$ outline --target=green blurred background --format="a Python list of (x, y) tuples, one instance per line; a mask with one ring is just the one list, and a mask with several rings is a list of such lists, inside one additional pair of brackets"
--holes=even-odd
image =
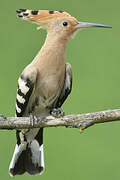
[[(18, 77), (25, 66), (30, 63), (41, 47), (45, 39), (46, 33), (44, 30), (36, 31), (37, 26), (21, 20), (16, 17), (15, 11), (20, 8), (40, 9), (59, 10), (65, 10), (74, 16), (80, 21), (84, 21), (100, 23), (111, 25), (113, 29), (88, 28), (78, 33), (74, 40), (70, 41), (67, 47), (66, 58), (72, 65), (73, 73), (73, 89), (71, 94), (63, 106), (66, 114), (91, 112), (119, 108), (120, 106), (120, 23), (120, 0), (78, 0), (74, 1), (66, 0), (62, 0), (58, 1), (54, 0), (46, 0), (42, 1), (38, 0), (22, 0), (18, 1), (14, 0), (9, 1), (1, 0), (0, 3), (0, 113), (9, 116), (14, 116), (15, 110), (15, 105), (17, 82)], [(46, 169), (42, 176), (31, 176), (27, 174), (21, 176), (17, 176), (13, 179), (17, 180), (21, 179), (23, 180), (32, 179), (51, 180), (55, 179), (59, 180), (63, 179), (68, 180), (80, 179), (89, 180), (108, 180), (120, 180), (120, 122), (97, 125), (85, 130), (81, 135), (77, 129), (57, 128), (46, 128), (44, 132), (45, 161)], [(11, 178), (8, 173), (8, 169), (16, 141), (15, 136), (15, 131), (6, 131), (0, 130), (0, 179), (4, 179), (8, 180)]]

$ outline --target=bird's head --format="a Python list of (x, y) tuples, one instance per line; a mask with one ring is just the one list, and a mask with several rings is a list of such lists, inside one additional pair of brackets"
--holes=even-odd
[(96, 27), (107, 28), (111, 28), (111, 27), (106, 25), (93, 23), (83, 22), (79, 22), (77, 19), (66, 12), (59, 10), (61, 11), (57, 11), (39, 10), (32, 10), (24, 9), (20, 9), (16, 11), (18, 15), (18, 17), (22, 18), (22, 19), (26, 20), (39, 24), (41, 28), (47, 29), (47, 32), (51, 34), (53, 36), (57, 36), (64, 39), (69, 39), (74, 35), (77, 30), (87, 27)]

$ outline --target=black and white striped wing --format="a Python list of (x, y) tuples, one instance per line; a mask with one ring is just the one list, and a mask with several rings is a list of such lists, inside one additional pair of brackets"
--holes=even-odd
[(34, 85), (30, 80), (30, 79), (25, 77), (22, 75), (21, 75), (18, 80), (18, 87), (16, 101), (16, 115), (17, 117), (21, 117), (23, 116), (29, 101), (29, 99), (33, 91)]
[[(16, 132), (17, 142), (13, 156), (9, 169), (10, 173), (11, 176), (20, 175), (25, 173), (26, 172), (27, 172), (32, 175), (37, 174), (41, 174), (44, 169), (44, 160), (43, 141), (43, 128), (38, 129), (33, 128), (26, 131), (22, 130), (17, 130)], [(16, 102), (16, 115), (19, 117), (23, 116), (27, 113), (29, 113), (30, 99), (33, 92), (34, 91), (36, 75), (36, 70), (35, 73), (30, 73), (30, 75), (28, 70), (27, 72), (27, 77), (26, 79), (25, 72), (18, 80), (18, 86)], [(29, 144), (29, 140), (30, 138), (30, 142)], [(29, 74), (29, 79), (28, 77)]]

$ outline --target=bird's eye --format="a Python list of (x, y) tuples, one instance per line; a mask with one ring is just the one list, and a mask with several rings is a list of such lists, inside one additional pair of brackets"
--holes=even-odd
[(67, 26), (68, 24), (68, 22), (63, 22), (63, 26)]

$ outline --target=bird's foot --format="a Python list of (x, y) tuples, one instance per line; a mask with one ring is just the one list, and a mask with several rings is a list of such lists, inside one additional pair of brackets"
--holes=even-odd
[(53, 108), (50, 112), (50, 114), (56, 118), (59, 118), (64, 116), (65, 114), (63, 109), (59, 108)]
[(34, 126), (34, 122), (36, 118), (36, 116), (31, 113), (30, 112), (29, 118), (30, 116), (30, 121), (33, 128)]

